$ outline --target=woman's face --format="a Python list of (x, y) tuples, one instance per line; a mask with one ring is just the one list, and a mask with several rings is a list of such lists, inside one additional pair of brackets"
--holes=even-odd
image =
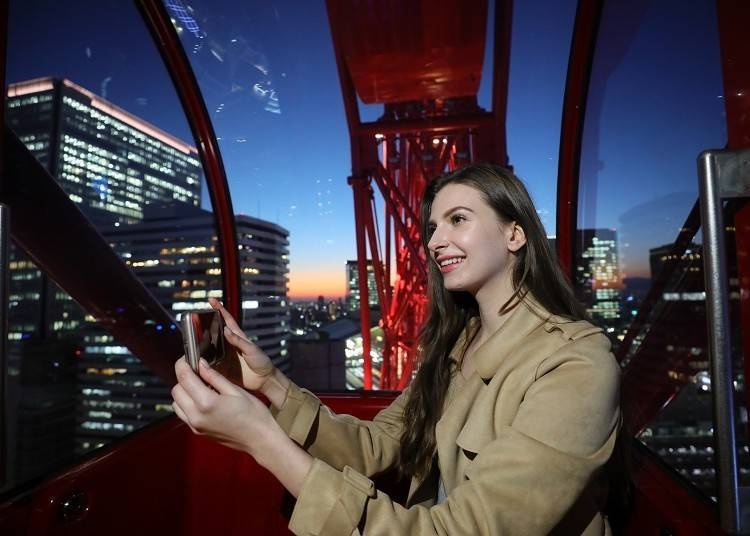
[(430, 220), (431, 237), (428, 244), (432, 262), (437, 264), (443, 276), (445, 288), (450, 291), (466, 291), (475, 295), (485, 287), (500, 289), (512, 269), (513, 257), (511, 253), (518, 250), (526, 241), (514, 222), (505, 224), (500, 221), (495, 212), (484, 200), (478, 190), (462, 184), (448, 184), (438, 192), (431, 207)]

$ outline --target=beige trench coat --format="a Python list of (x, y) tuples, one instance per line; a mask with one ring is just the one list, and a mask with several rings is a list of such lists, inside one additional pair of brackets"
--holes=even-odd
[(600, 511), (607, 492), (602, 468), (612, 453), (620, 425), (619, 393), (620, 369), (610, 351), (610, 343), (601, 330), (584, 321), (573, 322), (551, 315), (530, 297), (510, 313), (504, 325), (472, 355), (476, 373), (466, 380), (457, 372), (449, 389), (446, 408), (436, 427), (438, 465), (448, 499), (436, 505), (436, 478), (411, 482), (406, 508), (376, 489), (369, 477), (393, 467), (397, 460), (402, 413), (408, 389), (370, 422), (332, 413), (311, 393), (292, 384), (276, 419), (293, 440), (304, 446), (315, 459), (294, 508), (289, 527), (297, 535), (348, 535), (360, 528), (366, 536), (422, 534), (461, 535), (610, 534), (609, 526)]

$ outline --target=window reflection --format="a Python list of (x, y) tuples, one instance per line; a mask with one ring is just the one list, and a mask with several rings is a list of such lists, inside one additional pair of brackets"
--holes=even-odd
[[(659, 3), (645, 1), (632, 3), (610, 2), (604, 6), (588, 96), (581, 157), (576, 272), (576, 290), (593, 318), (607, 331), (624, 368), (625, 412), (638, 438), (707, 496), (716, 498), (716, 481), (713, 466), (713, 420), (708, 369), (706, 317), (702, 248), (697, 219), (697, 155), (704, 149), (724, 146), (726, 140), (720, 60), (715, 7), (707, 3), (693, 4), (677, 24), (668, 14), (680, 7), (674, 2)], [(731, 307), (736, 313), (738, 300), (735, 258), (730, 258)], [(734, 252), (734, 230), (727, 228), (727, 250)], [(688, 72), (701, 72), (699, 80)]]
[[(27, 147), (58, 181), (69, 197), (103, 231), (144, 220), (146, 212), (157, 202), (196, 207), (200, 202), (202, 172), (195, 148), (67, 79), (42, 78), (9, 84), (6, 116), (8, 123)], [(10, 267), (11, 275), (9, 340), (16, 344), (19, 361), (30, 359), (27, 351), (32, 339), (68, 340), (78, 346), (74, 354), (49, 365), (54, 368), (65, 367), (76, 372), (67, 378), (82, 404), (99, 397), (109, 402), (136, 398), (144, 402), (127, 411), (90, 413), (77, 406), (75, 424), (64, 436), (75, 437), (75, 453), (80, 454), (92, 447), (104, 444), (108, 439), (131, 431), (170, 411), (168, 388), (89, 316), (63, 291), (18, 250), (14, 248)], [(64, 457), (67, 449), (61, 448), (56, 458)], [(21, 407), (17, 417), (21, 422), (25, 409)], [(29, 476), (20, 472), (19, 479)], [(19, 441), (29, 440), (22, 435)]]
[[(221, 266), (213, 246), (215, 233), (210, 212), (200, 209), (206, 198), (201, 165), (177, 99), (147, 31), (132, 4), (106, 1), (40, 6), (34, 2), (11, 2), (9, 19), (6, 116), (8, 125), (69, 197), (150, 290), (165, 309), (172, 313), (174, 301), (205, 304), (206, 295), (178, 298), (158, 287), (159, 280), (187, 281), (209, 295), (221, 295)], [(9, 460), (5, 490), (71, 461), (76, 457), (172, 413), (170, 388), (67, 294), (18, 248), (12, 248), (10, 265), (9, 346), (5, 441)], [(165, 216), (157, 207), (201, 213), (203, 238), (193, 245), (207, 249), (182, 256), (197, 262), (170, 263), (169, 254), (160, 255), (169, 234), (162, 225), (156, 251), (139, 256), (148, 246), (126, 249), (116, 238), (132, 236), (148, 222)], [(176, 331), (176, 322), (150, 323), (144, 330)], [(98, 261), (83, 245), (70, 255), (89, 255), (91, 264)], [(69, 223), (62, 221), (49, 224), (49, 232)], [(167, 276), (151, 281), (149, 277), (160, 270)], [(182, 236), (179, 225), (170, 230)], [(9, 180), (22, 181), (23, 177), (10, 176)]]
[[(238, 3), (232, 1), (164, 0), (164, 5), (170, 14), (203, 93), (219, 141), (236, 211), (287, 231), (288, 246), (281, 252), (288, 284), (274, 278), (275, 296), (285, 296), (286, 318), (272, 309), (261, 311), (268, 303), (263, 293), (272, 275), (265, 266), (248, 265), (247, 270), (259, 269), (258, 275), (243, 270), (243, 302), (259, 303), (259, 311), (245, 310), (246, 330), (274, 330), (277, 335), (286, 330), (275, 355), (298, 383), (318, 391), (362, 387), (356, 372), (346, 375), (356, 364), (356, 348), (350, 360), (344, 352), (360, 333), (358, 283), (352, 283), (350, 260), (356, 258), (352, 192), (346, 180), (351, 173), (349, 136), (346, 124), (325, 3), (321, 0), (303, 3), (286, 1)], [(374, 328), (380, 319), (373, 275), (369, 295)]]
[[(526, 183), (542, 222), (549, 236), (555, 235), (556, 205), (556, 184), (562, 107), (574, 19), (578, 1), (525, 0), (513, 2), (512, 12), (512, 37), (509, 78), (506, 133), (509, 159), (514, 171)], [(479, 103), (486, 109), (491, 109), (491, 92), (492, 46), (487, 46), (479, 97)], [(491, 17), (493, 16), (495, 2), (490, 2)], [(490, 19), (490, 29), (494, 30), (494, 20)], [(492, 39), (493, 32), (488, 32), (488, 39)]]

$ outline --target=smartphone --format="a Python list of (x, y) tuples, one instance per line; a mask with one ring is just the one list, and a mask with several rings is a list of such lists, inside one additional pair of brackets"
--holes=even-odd
[(223, 332), (224, 324), (223, 316), (217, 311), (212, 309), (183, 313), (181, 323), (186, 359), (193, 370), (197, 372), (199, 360), (202, 356), (210, 364), (218, 363), (225, 357), (226, 351), (225, 340)]

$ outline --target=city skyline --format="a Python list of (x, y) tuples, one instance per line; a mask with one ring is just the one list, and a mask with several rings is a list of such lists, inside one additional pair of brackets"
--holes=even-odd
[[(345, 262), (356, 257), (352, 192), (346, 181), (351, 172), (349, 139), (324, 2), (311, 2), (303, 7), (287, 2), (243, 8), (239, 17), (227, 18), (230, 3), (191, 2), (192, 12), (205, 38), (199, 40), (189, 30), (181, 36), (202, 90), (217, 136), (230, 186), (235, 213), (259, 217), (279, 224), (290, 230), (290, 296), (345, 296)], [(43, 9), (12, 1), (8, 34), (10, 54), (6, 74), (8, 83), (52, 74), (68, 78), (180, 138), (193, 140), (168, 74), (136, 10), (129, 4), (105, 0), (68, 6), (48, 5)], [(556, 45), (543, 54), (535, 38), (522, 32), (512, 54), (534, 54), (544, 58), (543, 63), (513, 61), (513, 68), (524, 71), (513, 77), (535, 88), (528, 96), (529, 87), (511, 88), (510, 98), (528, 106), (533, 100), (537, 133), (526, 130), (523, 118), (509, 111), (510, 152), (518, 173), (528, 182), (548, 229), (554, 222), (554, 191), (545, 186), (555, 175), (561, 99), (570, 29), (551, 25), (544, 39)], [(558, 4), (543, 12), (544, 21), (572, 20), (576, 6), (571, 2)], [(541, 13), (521, 5), (513, 13), (521, 25), (538, 21)], [(491, 109), (491, 76), (481, 77), (479, 105)], [(376, 120), (382, 112), (382, 105), (360, 105), (362, 121)], [(483, 63), (485, 73), (492, 71), (491, 45)], [(48, 28), (31, 37), (20, 28)], [(534, 155), (525, 148), (533, 139)]]
[[(230, 0), (209, 3), (199, 0), (189, 3), (194, 24), (180, 34), (199, 83), (217, 135), (236, 212), (279, 223), (290, 231), (290, 296), (311, 298), (317, 295), (344, 296), (345, 286), (342, 265), (356, 256), (352, 193), (345, 180), (351, 172), (348, 134), (324, 2), (254, 4), (237, 9)], [(633, 44), (626, 51), (604, 41), (596, 57), (583, 136), (579, 214), (579, 228), (613, 228), (619, 233), (621, 278), (648, 276), (648, 247), (674, 240), (698, 194), (694, 156), (704, 149), (723, 147), (726, 141), (718, 44), (710, 32), (696, 34), (689, 29), (695, 24), (715, 24), (715, 14), (708, 4), (698, 6), (680, 23), (665, 16), (668, 6), (653, 6), (634, 29)], [(8, 83), (53, 74), (67, 77), (184, 140), (193, 139), (167, 72), (135, 7), (126, 3), (106, 0), (36, 8), (33, 3), (11, 2), (8, 38), (10, 53), (6, 73)], [(510, 164), (527, 185), (549, 234), (555, 234), (557, 161), (562, 103), (575, 1), (547, 3), (527, 2), (514, 5), (506, 129)], [(491, 109), (492, 47), (487, 45), (478, 99), (480, 107)], [(383, 106), (359, 104), (362, 121), (377, 120)], [(492, 36), (494, 2), (490, 2), (487, 35)], [(668, 156), (657, 157), (651, 147), (661, 145)], [(618, 34), (613, 28), (603, 29), (605, 41)], [(670, 80), (674, 87), (665, 89), (657, 80)], [(32, 34), (21, 30), (30, 27), (45, 29)]]

